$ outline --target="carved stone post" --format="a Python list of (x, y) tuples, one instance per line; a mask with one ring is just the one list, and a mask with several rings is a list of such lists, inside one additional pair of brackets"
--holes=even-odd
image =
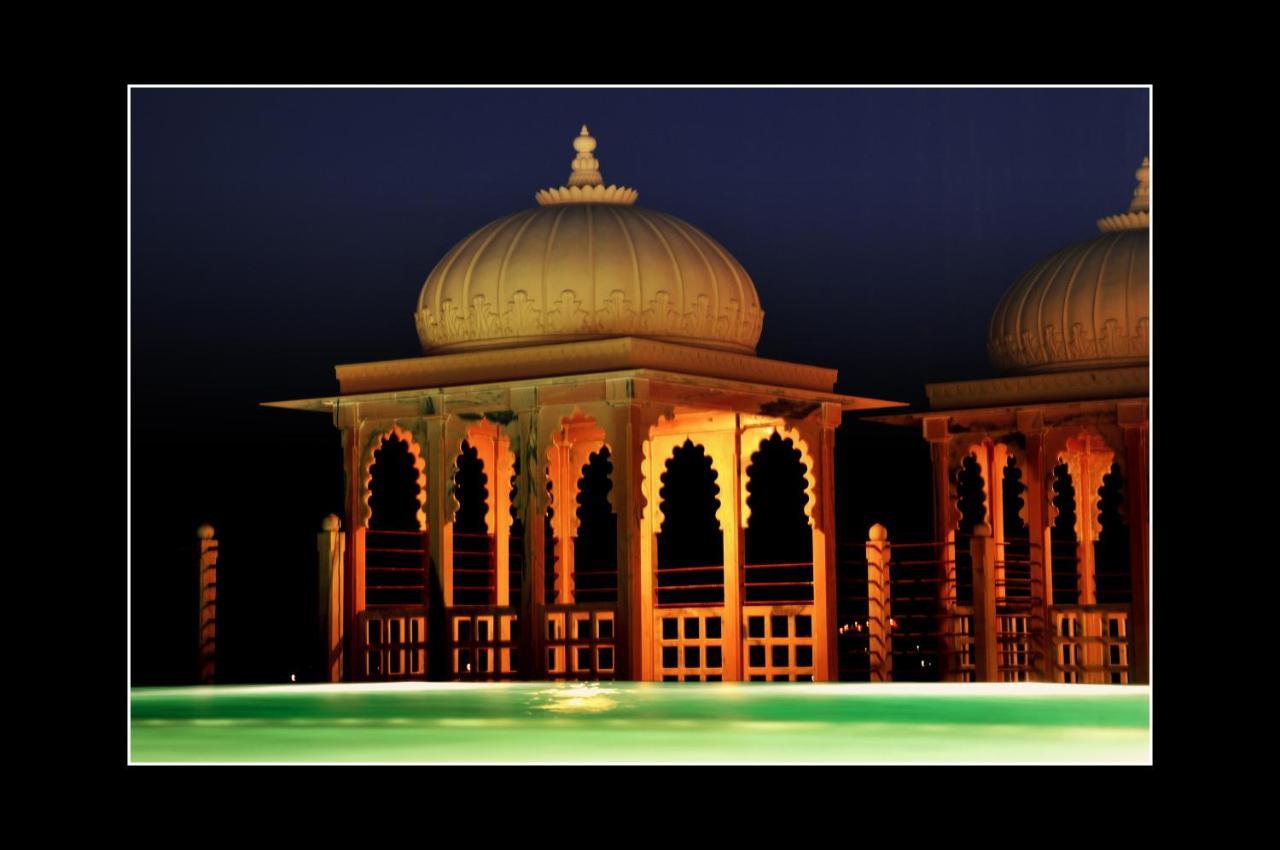
[(996, 596), (995, 578), (996, 570), (996, 548), (990, 524), (982, 523), (975, 526), (970, 544), (973, 568), (973, 637), (975, 645), (975, 680), (986, 682), (1000, 682), (999, 661), (1000, 654), (997, 637)]
[(892, 681), (892, 659), (891, 600), (889, 582), (890, 545), (886, 528), (878, 523), (871, 526), (866, 544), (868, 611), (867, 628), (871, 681)]
[(644, 662), (652, 644), (653, 602), (652, 575), (643, 575), (641, 547), (650, 543), (644, 537), (642, 526), (644, 499), (642, 488), (644, 443), (648, 435), (651, 414), (644, 403), (648, 396), (649, 382), (643, 379), (611, 379), (606, 383), (607, 396), (612, 412), (601, 422), (613, 452), (613, 484), (609, 496), (618, 524), (617, 534), (619, 671), (620, 675), (634, 681), (651, 679), (651, 667)]
[(940, 541), (943, 560), (937, 594), (938, 598), (937, 610), (943, 624), (936, 646), (944, 680), (955, 679), (946, 659), (954, 658), (955, 639), (948, 615), (952, 614), (956, 599), (954, 538), (953, 531), (955, 526), (950, 461), (950, 446), (949, 417), (945, 415), (923, 417), (922, 423), (923, 434), (930, 447), (933, 478), (934, 518), (934, 541)]
[(835, 491), (835, 475), (834, 456), (835, 430), (841, 423), (842, 410), (838, 404), (823, 403), (819, 421), (806, 423), (799, 428), (814, 453), (813, 459), (816, 465), (815, 499), (812, 516), (815, 535), (813, 551), (814, 607), (814, 628), (816, 636), (814, 658), (816, 681), (838, 681), (837, 591), (834, 495)]
[(1130, 538), (1131, 609), (1128, 627), (1132, 651), (1130, 661), (1131, 681), (1140, 684), (1149, 684), (1149, 656), (1148, 622), (1150, 601), (1149, 592), (1149, 542), (1148, 537), (1149, 517), (1148, 476), (1149, 426), (1147, 402), (1118, 405), (1118, 420), (1124, 431), (1126, 483), (1126, 508)]
[(344, 626), (343, 598), (344, 584), (343, 576), (345, 535), (341, 530), (340, 519), (331, 513), (323, 519), (321, 530), (317, 536), (319, 576), (318, 590), (319, 612), (319, 623), (322, 641), (325, 675), (328, 682), (341, 682), (343, 677), (343, 648)]
[(1052, 575), (1051, 552), (1047, 530), (1049, 512), (1046, 491), (1046, 477), (1044, 467), (1044, 430), (1043, 409), (1019, 409), (1016, 414), (1017, 428), (1025, 437), (1026, 470), (1023, 477), (1027, 489), (1024, 501), (1026, 522), (1030, 539), (1031, 577), (1031, 596), (1041, 601), (1036, 609), (1039, 626), (1039, 642), (1042, 649), (1039, 660), (1039, 676), (1044, 681), (1054, 681), (1054, 625), (1052, 615)]
[(199, 570), (199, 623), (198, 638), (199, 680), (201, 684), (214, 684), (216, 671), (216, 569), (218, 553), (218, 544), (213, 526), (204, 523), (196, 531), (199, 544), (198, 566)]

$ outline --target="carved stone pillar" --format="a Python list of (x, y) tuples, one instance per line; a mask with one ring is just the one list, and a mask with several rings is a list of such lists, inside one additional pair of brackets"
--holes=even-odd
[(867, 621), (870, 676), (870, 681), (892, 681), (892, 633), (890, 623), (892, 617), (889, 568), (891, 549), (886, 527), (877, 523), (870, 528), (866, 544), (868, 611)]
[(814, 533), (813, 557), (814, 601), (814, 629), (819, 638), (814, 645), (815, 681), (838, 681), (838, 656), (837, 629), (836, 525), (834, 493), (835, 484), (834, 457), (835, 430), (841, 423), (842, 410), (838, 404), (824, 403), (818, 420), (809, 420), (799, 428), (810, 448), (815, 466), (815, 493), (816, 499), (811, 516)]
[(1048, 503), (1044, 450), (1044, 413), (1042, 408), (1018, 409), (1016, 416), (1018, 431), (1024, 435), (1026, 444), (1024, 481), (1027, 488), (1025, 499), (1025, 517), (1031, 544), (1031, 596), (1041, 601), (1038, 610), (1041, 652), (1039, 663), (1040, 676), (1043, 681), (1053, 681), (1054, 625), (1051, 610), (1053, 603), (1051, 551), (1048, 527), (1050, 513)]
[(216, 677), (216, 580), (218, 549), (214, 528), (207, 523), (197, 528), (199, 582), (198, 637), (199, 683), (205, 685), (214, 684)]
[(319, 618), (323, 652), (323, 664), (322, 669), (326, 682), (341, 682), (343, 677), (343, 653), (344, 625), (343, 598), (344, 594), (343, 567), (344, 538), (339, 517), (330, 513), (322, 522), (322, 527), (317, 537), (319, 576), (318, 588)]
[(1149, 632), (1150, 581), (1148, 472), (1149, 468), (1149, 433), (1148, 402), (1143, 401), (1118, 405), (1118, 419), (1124, 433), (1126, 464), (1126, 502), (1130, 539), (1131, 604), (1129, 626), (1132, 647), (1131, 666), (1131, 681), (1147, 685), (1150, 680), (1149, 657)]
[(941, 626), (937, 646), (940, 672), (945, 681), (953, 678), (949, 659), (955, 657), (954, 639), (951, 635), (953, 627), (950, 618), (956, 597), (954, 529), (956, 522), (950, 465), (951, 437), (949, 430), (949, 415), (924, 416), (922, 423), (923, 436), (929, 442), (933, 474), (934, 522), (934, 540), (940, 542), (944, 563), (941, 568), (941, 580), (938, 586), (938, 612)]
[(648, 396), (648, 381), (643, 379), (619, 379), (607, 381), (606, 394), (611, 410), (601, 421), (613, 458), (613, 485), (608, 495), (618, 522), (617, 535), (618, 598), (619, 676), (633, 681), (652, 679), (653, 607), (653, 575), (651, 569), (646, 575), (642, 549), (651, 542), (645, 539), (643, 518), (645, 499), (642, 486), (645, 442), (648, 438), (649, 428), (656, 415), (645, 401)]
[(996, 682), (1001, 680), (999, 669), (999, 657), (995, 575), (996, 549), (991, 527), (988, 523), (981, 523), (975, 526), (971, 540), (971, 556), (973, 568), (973, 635), (975, 654), (975, 681)]

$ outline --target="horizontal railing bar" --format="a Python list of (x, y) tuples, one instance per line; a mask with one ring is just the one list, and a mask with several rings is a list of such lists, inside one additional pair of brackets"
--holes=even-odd
[(696, 590), (719, 589), (724, 587), (723, 582), (719, 584), (687, 585), (669, 585), (663, 586), (661, 585), (656, 588), (660, 591), (673, 591)]

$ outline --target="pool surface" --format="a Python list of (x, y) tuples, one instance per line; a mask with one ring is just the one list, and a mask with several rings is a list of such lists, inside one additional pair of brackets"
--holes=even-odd
[(690, 763), (1151, 763), (1148, 687), (1026, 684), (989, 685), (829, 684), (523, 683), (430, 683), (140, 688), (131, 690), (131, 763)]

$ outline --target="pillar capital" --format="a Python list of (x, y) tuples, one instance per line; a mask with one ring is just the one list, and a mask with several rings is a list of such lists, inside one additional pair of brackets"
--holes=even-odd
[(1117, 403), (1117, 421), (1122, 428), (1134, 428), (1147, 427), (1149, 420), (1149, 403), (1146, 399), (1138, 401), (1126, 401)]
[(1044, 428), (1044, 408), (1021, 408), (1016, 411), (1016, 418), (1017, 430), (1024, 434), (1041, 433)]
[(932, 444), (944, 443), (950, 440), (951, 436), (948, 428), (950, 417), (946, 415), (938, 415), (936, 416), (923, 416), (922, 421), (923, 437)]

